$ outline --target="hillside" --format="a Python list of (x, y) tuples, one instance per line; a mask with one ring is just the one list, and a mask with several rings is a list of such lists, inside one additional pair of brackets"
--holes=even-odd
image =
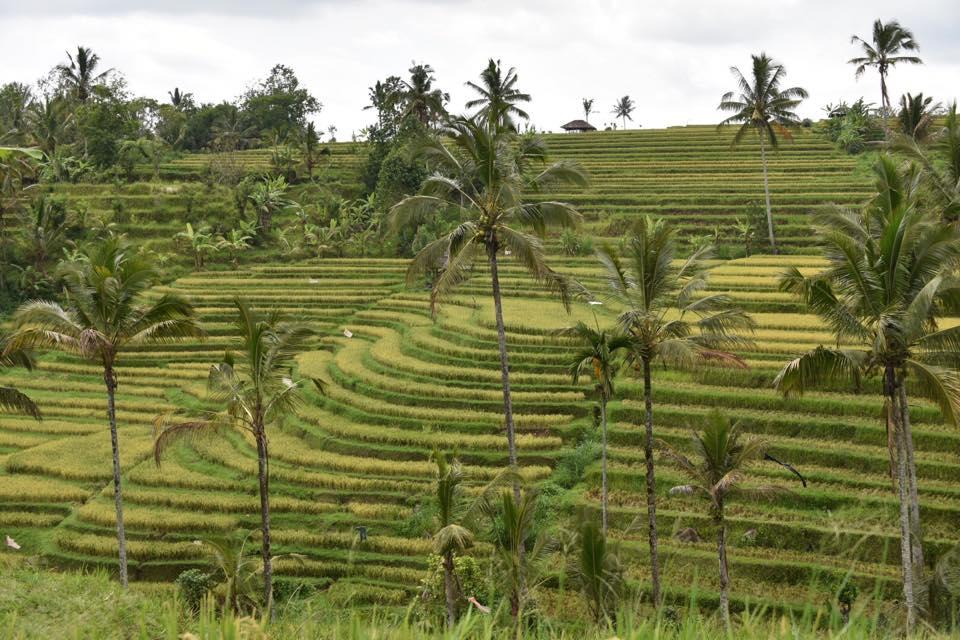
[[(419, 587), (431, 545), (423, 536), (422, 508), (435, 467), (428, 459), (433, 448), (458, 451), (474, 487), (493, 477), (506, 461), (490, 283), (481, 271), (431, 321), (427, 292), (404, 287), (404, 260), (344, 258), (287, 264), (258, 261), (229, 272), (195, 272), (156, 290), (184, 293), (195, 302), (209, 336), (206, 340), (142, 349), (121, 362), (118, 402), (131, 573), (138, 580), (170, 579), (199, 561), (195, 538), (258, 527), (254, 447), (240, 435), (181, 444), (157, 468), (150, 453), (155, 415), (202, 403), (207, 369), (233, 342), (231, 302), (235, 295), (311, 324), (321, 337), (299, 360), (301, 373), (327, 380), (327, 396), (312, 394), (301, 418), (271, 434), (275, 551), (303, 553), (306, 561), (279, 560), (280, 576), (328, 584), (362, 602), (406, 604)], [(732, 589), (737, 600), (788, 608), (829, 601), (831, 589), (848, 573), (865, 593), (875, 589), (893, 599), (899, 591), (897, 504), (887, 471), (887, 441), (878, 397), (842, 389), (784, 401), (770, 389), (774, 374), (792, 355), (833, 338), (797, 301), (776, 289), (776, 278), (788, 264), (813, 273), (825, 262), (810, 252), (809, 213), (829, 203), (854, 204), (868, 195), (868, 179), (856, 172), (856, 160), (839, 154), (813, 133), (803, 131), (771, 161), (775, 210), (784, 244), (799, 255), (715, 261), (711, 270), (711, 291), (726, 291), (752, 312), (760, 327), (745, 371), (708, 367), (693, 373), (655, 372), (656, 432), (665, 440), (685, 447), (690, 427), (711, 408), (719, 408), (771, 442), (775, 455), (800, 467), (810, 484), (804, 489), (781, 467), (761, 467), (760, 475), (793, 491), (773, 502), (737, 503), (730, 508)], [(96, 368), (67, 358), (47, 356), (33, 374), (4, 372), (43, 406), (45, 422), (4, 416), (0, 422), (0, 529), (55, 566), (115, 565), (113, 508), (102, 380)], [(758, 155), (749, 146), (730, 154), (729, 139), (709, 126), (549, 137), (555, 157), (583, 161), (594, 177), (588, 191), (561, 195), (581, 207), (593, 235), (618, 235), (610, 216), (664, 215), (691, 235), (728, 227), (750, 202), (762, 200)], [(579, 320), (609, 322), (617, 309), (579, 305), (569, 315), (509, 262), (502, 270), (523, 475), (544, 484), (544, 510), (569, 505), (597, 509), (600, 465), (593, 459), (571, 490), (565, 484), (581, 455), (577, 444), (593, 430), (589, 388), (572, 386), (566, 369), (573, 347), (554, 332)], [(641, 403), (637, 380), (625, 378), (611, 407), (612, 530), (628, 551), (630, 580), (646, 580)], [(703, 503), (667, 492), (682, 479), (663, 464), (657, 473), (665, 578), (671, 597), (683, 602), (697, 585), (708, 603), (716, 590), (715, 552)], [(919, 400), (912, 406), (926, 543), (937, 552), (958, 542), (960, 434), (945, 427), (934, 406)], [(192, 155), (162, 167), (163, 182), (128, 186), (68, 185), (55, 190), (84, 197), (92, 210), (109, 219), (118, 198), (132, 218), (117, 227), (134, 238), (163, 243), (186, 222), (182, 191), (208, 160)], [(593, 259), (558, 257), (555, 264), (596, 292), (604, 287)], [(359, 164), (359, 146), (344, 144), (331, 155), (329, 170), (348, 183)], [(569, 617), (582, 614), (580, 599), (567, 592), (546, 605)], [(202, 196), (196, 211), (212, 216), (230, 197), (215, 191)], [(703, 534), (703, 542), (680, 542), (674, 534), (690, 526)], [(253, 167), (265, 154), (238, 154)], [(357, 543), (357, 526), (368, 527), (369, 540)]]

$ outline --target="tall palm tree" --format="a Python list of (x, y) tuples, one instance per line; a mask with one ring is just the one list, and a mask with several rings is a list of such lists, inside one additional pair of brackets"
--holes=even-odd
[(960, 119), (957, 114), (957, 105), (955, 101), (949, 108), (943, 126), (929, 135), (925, 144), (921, 144), (913, 137), (900, 135), (894, 137), (891, 145), (894, 150), (903, 154), (918, 164), (921, 169), (921, 180), (926, 184), (928, 193), (943, 218), (948, 221), (956, 221), (960, 216)]
[(577, 225), (582, 217), (570, 204), (552, 201), (530, 201), (527, 194), (557, 183), (587, 184), (586, 175), (577, 163), (561, 162), (546, 165), (546, 148), (541, 139), (519, 138), (512, 130), (500, 128), (493, 120), (458, 119), (445, 126), (440, 137), (430, 137), (421, 142), (419, 156), (435, 167), (436, 173), (425, 180), (418, 194), (406, 198), (393, 207), (389, 214), (389, 224), (396, 231), (405, 226), (418, 223), (424, 216), (443, 210), (455, 210), (461, 218), (460, 224), (450, 232), (423, 248), (408, 267), (407, 282), (412, 285), (425, 273), (441, 268), (441, 274), (434, 280), (431, 293), (431, 308), (435, 312), (441, 299), (470, 277), (474, 263), (483, 260), (489, 265), (497, 331), (510, 466), (515, 470), (517, 459), (508, 360), (499, 275), (499, 254), (512, 255), (537, 281), (558, 292), (565, 305), (569, 305), (572, 283), (548, 266), (541, 239), (520, 229), (518, 225), (531, 227), (541, 237), (548, 227), (568, 227)]
[(308, 179), (312, 180), (313, 176), (313, 169), (316, 163), (317, 149), (320, 143), (320, 137), (313, 122), (309, 122), (303, 131), (299, 141), (304, 163), (307, 170)]
[(937, 401), (947, 423), (960, 425), (960, 327), (940, 328), (937, 321), (945, 314), (960, 309), (960, 282), (954, 273), (960, 259), (960, 230), (921, 208), (917, 198), (917, 177), (911, 173), (901, 174), (892, 158), (883, 155), (874, 167), (878, 194), (860, 211), (833, 210), (820, 215), (818, 233), (830, 264), (823, 272), (806, 278), (794, 267), (783, 276), (780, 286), (785, 291), (796, 293), (822, 318), (836, 336), (837, 342), (853, 343), (847, 348), (821, 346), (789, 362), (776, 377), (775, 385), (784, 395), (798, 394), (819, 383), (843, 378), (857, 380), (874, 374), (882, 379), (891, 462), (895, 469), (900, 503), (901, 559), (908, 627), (915, 625), (918, 596), (923, 590), (923, 556), (913, 439), (909, 416), (908, 389)]
[(75, 56), (67, 51), (68, 63), (58, 64), (56, 70), (75, 98), (81, 102), (86, 102), (95, 86), (103, 84), (107, 77), (113, 70), (112, 68), (99, 73), (97, 71), (100, 64), (99, 54), (94, 53), (92, 49), (78, 45)]
[(470, 81), (464, 83), (480, 96), (465, 103), (468, 109), (480, 108), (476, 115), (480, 121), (495, 123), (498, 128), (517, 129), (514, 117), (529, 121), (529, 114), (517, 105), (530, 102), (531, 96), (518, 90), (516, 86), (518, 78), (515, 68), (511, 67), (504, 74), (500, 61), (491, 58), (487, 66), (480, 74), (480, 85)]
[(635, 109), (635, 102), (627, 95), (625, 95), (614, 104), (611, 113), (617, 118), (621, 118), (623, 123), (623, 129), (626, 130), (626, 121), (629, 119), (632, 123), (632, 113)]
[(584, 116), (585, 121), (589, 121), (589, 116), (593, 113), (595, 113), (593, 109), (594, 99), (582, 98), (582, 105)]
[(621, 365), (620, 352), (629, 350), (632, 346), (630, 337), (621, 333), (592, 328), (581, 322), (564, 333), (575, 338), (584, 347), (576, 353), (570, 366), (570, 373), (574, 384), (577, 384), (581, 375), (587, 374), (592, 376), (595, 382), (595, 389), (600, 399), (601, 413), (601, 488), (602, 532), (605, 537), (607, 533), (608, 511), (607, 471), (607, 404), (614, 393), (614, 378)]
[(404, 115), (411, 114), (424, 126), (428, 126), (441, 120), (446, 116), (446, 104), (449, 100), (449, 95), (441, 90), (432, 87), (435, 80), (433, 68), (428, 64), (413, 64), (409, 70), (410, 76), (409, 80), (402, 81), (400, 92), (400, 99), (404, 106)]
[[(236, 298), (233, 303), (237, 310), (236, 327), (240, 337), (239, 352), (241, 363), (236, 365), (234, 353), (228, 351), (222, 362), (211, 367), (208, 380), (208, 389), (212, 399), (225, 404), (225, 410), (210, 414), (201, 419), (176, 422), (171, 416), (158, 416), (154, 453), (158, 466), (165, 450), (176, 440), (224, 428), (231, 428), (250, 435), (256, 443), (261, 525), (261, 554), (263, 562), (263, 598), (265, 610), (269, 615), (272, 610), (272, 568), (269, 490), (269, 456), (267, 426), (277, 426), (288, 416), (295, 414), (303, 399), (302, 393), (303, 381), (293, 378), (291, 373), (297, 355), (305, 349), (313, 331), (303, 326), (285, 322), (279, 312), (274, 311), (267, 315), (258, 314), (243, 300)], [(311, 379), (317, 389), (323, 391), (323, 382)]]
[(663, 441), (657, 442), (664, 455), (688, 478), (690, 490), (708, 499), (710, 515), (717, 529), (717, 545), (719, 564), (720, 606), (721, 617), (729, 633), (730, 629), (729, 593), (730, 581), (727, 557), (727, 530), (724, 510), (728, 501), (737, 498), (755, 499), (777, 493), (779, 488), (771, 486), (743, 485), (749, 479), (747, 474), (751, 466), (765, 458), (767, 445), (763, 440), (742, 437), (739, 423), (734, 423), (715, 410), (708, 415), (702, 432), (693, 434), (692, 445), (694, 456), (692, 460)]
[(155, 280), (155, 273), (145, 259), (135, 254), (117, 238), (109, 238), (87, 248), (82, 260), (64, 266), (65, 306), (51, 301), (34, 301), (23, 304), (13, 315), (15, 329), (5, 346), (4, 354), (35, 348), (56, 350), (79, 356), (101, 365), (107, 394), (107, 410), (112, 449), (113, 479), (121, 583), (126, 587), (128, 579), (115, 396), (119, 378), (118, 369), (119, 357), (128, 346), (161, 343), (202, 335), (190, 303), (177, 295), (163, 294), (149, 301), (144, 294)]
[(905, 52), (917, 51), (919, 46), (910, 30), (902, 27), (896, 19), (885, 24), (878, 18), (873, 24), (872, 43), (856, 35), (851, 36), (851, 43), (860, 45), (864, 55), (850, 59), (847, 63), (856, 65), (855, 75), (858, 79), (869, 68), (876, 68), (880, 76), (881, 88), (881, 105), (885, 112), (889, 113), (891, 107), (886, 80), (890, 69), (901, 63), (910, 64), (922, 64), (922, 59), (913, 55), (900, 55)]
[(771, 204), (766, 153), (767, 143), (775, 150), (779, 147), (779, 138), (791, 139), (789, 128), (799, 124), (799, 119), (793, 110), (808, 96), (806, 90), (800, 87), (781, 89), (780, 84), (786, 76), (785, 68), (764, 53), (752, 56), (752, 69), (750, 77), (745, 76), (738, 67), (731, 67), (731, 71), (737, 81), (739, 94), (733, 91), (725, 93), (717, 109), (734, 114), (721, 122), (718, 128), (731, 124), (741, 124), (733, 140), (733, 145), (737, 146), (752, 129), (759, 136), (769, 239), (772, 251), (777, 254)]
[[(41, 413), (38, 407), (31, 398), (13, 386), (0, 386), (0, 411), (25, 415), (32, 417), (37, 420), (41, 420)], [(20, 367), (27, 369), (32, 369), (34, 363), (30, 353), (18, 350), (6, 350), (6, 338), (0, 335), (0, 370), (5, 368)]]
[(703, 247), (678, 265), (675, 261), (677, 247), (674, 229), (660, 220), (641, 218), (628, 237), (622, 254), (608, 244), (597, 250), (610, 290), (609, 296), (624, 309), (618, 319), (619, 328), (631, 338), (631, 349), (628, 355), (629, 362), (642, 372), (645, 409), (645, 438), (646, 490), (653, 603), (660, 604), (660, 571), (656, 514), (656, 493), (653, 451), (654, 436), (653, 429), (652, 366), (657, 360), (669, 365), (688, 367), (705, 361), (740, 367), (746, 366), (741, 359), (728, 350), (735, 347), (748, 348), (752, 343), (741, 334), (754, 328), (753, 320), (734, 305), (728, 296), (721, 294), (699, 295), (708, 284), (704, 260), (709, 256), (710, 247)]

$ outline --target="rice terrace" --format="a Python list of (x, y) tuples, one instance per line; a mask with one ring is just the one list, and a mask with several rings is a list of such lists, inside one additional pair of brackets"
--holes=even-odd
[[(943, 638), (960, 636), (960, 126), (956, 112), (958, 7), (931, 1), (894, 17), (883, 7), (847, 7), (822, 31), (786, 7), (811, 46), (824, 52), (813, 67), (794, 39), (725, 36), (696, 50), (718, 65), (669, 89), (688, 93), (677, 105), (658, 104), (649, 87), (606, 69), (578, 77), (557, 43), (558, 65), (542, 64), (540, 42), (513, 45), (520, 8), (494, 43), (466, 30), (463, 43), (488, 55), (440, 54), (450, 38), (399, 37), (402, 24), (370, 27), (401, 53), (373, 47), (328, 80), (304, 63), (270, 65), (295, 46), (300, 27), (334, 9), (293, 2), (282, 20), (240, 2), (234, 17), (221, 7), (127, 10), (105, 2), (71, 34), (45, 9), (1, 9), (30, 61), (0, 72), (0, 626), (2, 638)], [(212, 24), (263, 24), (267, 36), (242, 55), (259, 67), (224, 71), (222, 51), (183, 42), (196, 67), (180, 55), (160, 63), (149, 21), (202, 33)], [(407, 1), (383, 6), (342, 3), (350, 28), (411, 10), (485, 24), (476, 7)], [(30, 40), (19, 28), (35, 19), (68, 40)], [(560, 39), (572, 33), (562, 6), (540, 26)], [(331, 33), (331, 56), (364, 44)], [(188, 73), (180, 86), (153, 89), (168, 70)], [(335, 79), (367, 70), (359, 92)], [(614, 25), (614, 11), (590, 24)]]

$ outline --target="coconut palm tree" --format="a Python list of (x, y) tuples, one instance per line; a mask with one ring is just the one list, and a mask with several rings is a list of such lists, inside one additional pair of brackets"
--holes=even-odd
[(674, 229), (663, 222), (646, 217), (640, 219), (627, 239), (622, 254), (608, 244), (597, 250), (610, 290), (609, 295), (623, 310), (618, 319), (619, 328), (632, 339), (627, 361), (642, 372), (645, 410), (645, 438), (646, 492), (653, 603), (660, 604), (660, 585), (655, 484), (652, 379), (652, 365), (658, 360), (668, 365), (687, 367), (706, 361), (740, 367), (746, 366), (740, 358), (730, 352), (731, 347), (748, 348), (751, 342), (741, 334), (754, 329), (754, 321), (734, 305), (728, 296), (721, 294), (700, 295), (708, 282), (704, 260), (710, 256), (710, 247), (703, 247), (679, 264), (675, 262), (677, 247)]
[(925, 144), (921, 144), (913, 137), (901, 135), (893, 137), (891, 147), (917, 163), (921, 169), (921, 179), (925, 184), (933, 203), (940, 211), (941, 216), (948, 221), (956, 221), (960, 216), (960, 119), (957, 114), (957, 106), (955, 101), (949, 108), (943, 126), (929, 135)]
[(517, 228), (525, 225), (541, 236), (547, 227), (568, 227), (577, 225), (582, 217), (571, 205), (554, 201), (530, 201), (527, 194), (557, 183), (586, 185), (586, 175), (577, 163), (567, 162), (545, 163), (546, 149), (540, 138), (519, 138), (512, 130), (500, 128), (493, 120), (459, 119), (445, 126), (440, 137), (431, 137), (421, 141), (418, 155), (436, 168), (436, 173), (425, 180), (418, 194), (404, 199), (390, 210), (388, 222), (394, 231), (418, 223), (427, 215), (449, 209), (459, 213), (462, 222), (451, 231), (422, 249), (407, 269), (407, 283), (413, 285), (424, 273), (442, 269), (432, 286), (431, 307), (435, 314), (439, 301), (470, 276), (474, 263), (484, 261), (489, 265), (497, 331), (510, 466), (515, 470), (517, 461), (508, 360), (499, 275), (499, 255), (511, 255), (540, 283), (559, 293), (564, 304), (568, 306), (572, 288), (570, 280), (549, 268), (540, 238)]
[[(278, 311), (265, 315), (257, 314), (243, 299), (237, 298), (233, 301), (237, 311), (236, 327), (240, 337), (239, 352), (241, 363), (236, 365), (234, 353), (228, 351), (222, 362), (211, 367), (208, 380), (208, 390), (212, 400), (226, 404), (224, 411), (211, 413), (198, 420), (177, 421), (172, 415), (157, 417), (154, 453), (158, 466), (165, 450), (177, 440), (222, 429), (235, 429), (252, 437), (257, 447), (257, 468), (261, 523), (261, 554), (263, 562), (263, 602), (268, 615), (272, 608), (272, 568), (269, 487), (269, 454), (267, 428), (278, 426), (286, 417), (295, 414), (302, 401), (303, 380), (294, 379), (291, 372), (297, 355), (305, 348), (313, 332), (304, 326), (285, 322)], [(316, 379), (310, 379), (322, 393), (323, 383)]]
[(59, 74), (62, 80), (76, 99), (81, 102), (86, 102), (90, 95), (93, 88), (104, 83), (113, 69), (108, 69), (102, 72), (96, 73), (100, 63), (100, 57), (89, 48), (78, 45), (75, 56), (66, 51), (68, 63), (59, 64), (55, 69)]
[(769, 486), (745, 485), (751, 465), (765, 459), (767, 444), (759, 439), (742, 437), (739, 423), (734, 423), (715, 410), (708, 415), (702, 432), (693, 434), (692, 445), (694, 456), (692, 460), (663, 441), (658, 441), (658, 446), (664, 454), (687, 478), (691, 491), (706, 498), (709, 502), (710, 515), (717, 530), (717, 546), (719, 563), (720, 609), (721, 617), (729, 634), (730, 630), (729, 592), (730, 582), (727, 558), (727, 530), (724, 510), (728, 501), (737, 498), (755, 499), (777, 493), (779, 488)]
[(821, 346), (789, 362), (776, 377), (775, 385), (784, 395), (798, 394), (815, 385), (838, 379), (852, 379), (858, 384), (863, 376), (877, 375), (882, 381), (891, 461), (895, 469), (900, 504), (901, 558), (908, 626), (913, 628), (923, 588), (923, 556), (913, 440), (909, 416), (908, 391), (928, 396), (938, 403), (947, 423), (960, 425), (960, 327), (940, 328), (937, 320), (960, 307), (960, 282), (954, 273), (960, 258), (960, 231), (919, 206), (916, 174), (899, 172), (893, 159), (883, 155), (875, 165), (877, 195), (859, 211), (834, 210), (820, 214), (817, 232), (831, 265), (821, 273), (806, 277), (793, 267), (781, 278), (780, 289), (795, 293), (821, 317), (836, 336), (837, 344), (852, 344), (846, 348)]
[(46, 96), (42, 101), (38, 100), (33, 103), (27, 117), (34, 144), (48, 156), (52, 158), (58, 146), (67, 139), (75, 123), (74, 117), (67, 107), (66, 100), (58, 96)]
[(170, 105), (177, 109), (178, 111), (182, 111), (194, 107), (194, 97), (193, 93), (180, 91), (179, 87), (175, 87), (173, 91), (167, 92), (170, 100)]
[(573, 337), (583, 348), (575, 354), (569, 369), (573, 383), (577, 384), (581, 375), (591, 375), (595, 382), (595, 389), (600, 399), (601, 415), (601, 490), (602, 532), (606, 537), (608, 520), (607, 473), (607, 404), (614, 393), (613, 379), (621, 365), (620, 352), (627, 351), (633, 346), (629, 336), (613, 331), (600, 330), (599, 326), (595, 329), (581, 322), (564, 333)]
[(313, 175), (313, 170), (316, 163), (317, 155), (317, 149), (320, 143), (320, 137), (313, 122), (309, 122), (300, 137), (300, 148), (304, 164), (307, 170), (308, 179), (312, 181)]
[[(13, 386), (0, 386), (0, 411), (30, 416), (37, 420), (41, 420), (41, 413), (38, 407), (31, 398)], [(34, 361), (29, 352), (10, 349), (6, 350), (6, 338), (0, 335), (0, 370), (7, 368), (20, 367), (27, 369), (33, 369)]]
[(881, 105), (886, 114), (891, 108), (886, 80), (889, 70), (899, 64), (922, 64), (922, 59), (913, 55), (900, 55), (905, 52), (917, 51), (919, 46), (910, 30), (902, 27), (896, 19), (885, 24), (878, 18), (873, 24), (872, 43), (856, 35), (851, 36), (851, 43), (860, 45), (864, 55), (850, 59), (847, 63), (856, 65), (855, 75), (858, 79), (869, 68), (876, 68), (880, 76), (881, 88)]
[(778, 149), (780, 137), (791, 139), (789, 128), (799, 124), (799, 119), (793, 110), (808, 96), (806, 90), (800, 87), (781, 89), (780, 84), (787, 74), (785, 68), (764, 53), (752, 56), (752, 73), (748, 78), (736, 67), (730, 67), (739, 89), (723, 94), (718, 110), (734, 113), (719, 124), (718, 128), (732, 124), (740, 124), (733, 140), (733, 146), (738, 145), (751, 130), (758, 134), (760, 145), (769, 240), (773, 252), (777, 254), (769, 186), (766, 147), (768, 143), (774, 150)]
[(591, 114), (596, 112), (593, 109), (594, 99), (582, 98), (582, 106), (584, 114), (584, 120), (588, 122)]
[(13, 315), (15, 329), (5, 346), (4, 355), (30, 349), (51, 349), (79, 356), (101, 366), (107, 394), (107, 411), (112, 449), (114, 493), (121, 583), (126, 587), (128, 580), (121, 483), (121, 473), (115, 398), (119, 377), (118, 365), (121, 354), (130, 346), (173, 341), (202, 335), (191, 304), (179, 296), (165, 293), (149, 300), (144, 295), (155, 280), (155, 274), (147, 260), (134, 253), (117, 238), (111, 237), (86, 248), (82, 260), (64, 265), (65, 306), (51, 301), (33, 301), (23, 304)]
[(632, 121), (632, 113), (635, 109), (635, 102), (627, 95), (625, 95), (614, 104), (611, 113), (617, 118), (621, 118), (623, 123), (623, 129), (626, 130), (626, 122), (628, 119)]
[(457, 605), (460, 598), (455, 572), (455, 556), (463, 553), (473, 545), (474, 537), (472, 532), (462, 524), (463, 492), (464, 472), (458, 460), (449, 461), (443, 453), (435, 452), (434, 456), (437, 466), (436, 493), (437, 517), (437, 530), (433, 537), (435, 551), (442, 558), (444, 573), (444, 588), (447, 612), (447, 625), (452, 628), (455, 624), (458, 616)]
[(510, 67), (504, 75), (500, 61), (491, 58), (487, 66), (480, 74), (480, 85), (470, 81), (464, 83), (480, 96), (465, 103), (468, 109), (480, 108), (475, 116), (482, 122), (494, 122), (497, 128), (504, 128), (516, 131), (517, 127), (514, 118), (529, 120), (529, 114), (517, 105), (530, 102), (531, 96), (516, 89), (516, 85), (518, 78), (515, 68)]
[(410, 79), (402, 81), (399, 95), (399, 99), (403, 105), (403, 115), (413, 115), (423, 126), (428, 126), (442, 120), (446, 115), (445, 105), (449, 100), (449, 95), (441, 90), (433, 88), (434, 76), (434, 71), (429, 64), (413, 64), (409, 70)]
[(588, 518), (583, 520), (576, 534), (575, 542), (577, 554), (574, 561), (569, 563), (567, 570), (572, 576), (575, 584), (579, 588), (596, 623), (600, 624), (604, 622), (613, 623), (626, 589), (625, 568), (621, 560), (618, 546), (609, 540), (593, 520)]

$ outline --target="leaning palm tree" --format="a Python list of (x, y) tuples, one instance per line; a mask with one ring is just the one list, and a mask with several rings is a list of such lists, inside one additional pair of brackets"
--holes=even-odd
[(642, 372), (645, 409), (645, 436), (646, 492), (653, 603), (660, 604), (660, 572), (656, 510), (653, 419), (652, 366), (658, 360), (669, 365), (689, 367), (706, 361), (745, 368), (746, 364), (729, 350), (735, 347), (749, 348), (751, 342), (742, 334), (755, 328), (752, 319), (734, 305), (728, 296), (721, 294), (702, 294), (707, 282), (705, 259), (709, 257), (710, 247), (703, 247), (679, 264), (675, 262), (677, 247), (674, 229), (660, 220), (641, 218), (628, 237), (622, 254), (610, 245), (603, 246), (597, 252), (610, 289), (609, 295), (623, 310), (618, 319), (619, 328), (632, 339), (627, 361)]
[(528, 121), (529, 115), (517, 104), (530, 102), (531, 96), (516, 89), (516, 85), (518, 78), (515, 68), (510, 67), (504, 75), (499, 60), (490, 59), (487, 66), (480, 74), (480, 84), (469, 81), (465, 84), (480, 96), (465, 103), (468, 109), (480, 108), (476, 114), (478, 120), (495, 123), (498, 128), (516, 130), (515, 117)]
[(709, 502), (710, 515), (717, 529), (717, 546), (719, 563), (720, 615), (729, 634), (730, 628), (729, 594), (730, 582), (727, 558), (727, 530), (724, 510), (728, 501), (735, 498), (755, 499), (777, 493), (779, 488), (770, 486), (744, 485), (751, 465), (765, 459), (767, 444), (759, 439), (742, 437), (739, 423), (734, 423), (715, 410), (708, 415), (702, 433), (694, 432), (692, 441), (694, 456), (692, 460), (663, 441), (658, 442), (659, 447), (666, 457), (677, 466), (690, 483), (689, 490), (706, 498)]
[(50, 301), (34, 301), (23, 304), (13, 315), (15, 328), (4, 348), (5, 355), (28, 349), (51, 349), (79, 356), (101, 366), (107, 394), (107, 411), (112, 448), (113, 478), (119, 558), (120, 583), (127, 587), (128, 578), (121, 484), (121, 472), (115, 397), (119, 378), (118, 365), (120, 356), (127, 347), (145, 344), (162, 343), (202, 335), (190, 303), (179, 296), (166, 293), (147, 300), (145, 294), (157, 276), (147, 261), (135, 254), (117, 238), (109, 238), (87, 248), (82, 260), (64, 265), (65, 305)]
[(926, 144), (921, 144), (915, 137), (903, 135), (894, 136), (891, 147), (917, 163), (921, 169), (921, 179), (925, 184), (933, 205), (939, 210), (942, 218), (951, 223), (960, 218), (960, 120), (957, 113), (957, 105), (955, 101), (949, 108), (943, 126), (927, 136)]
[(75, 56), (67, 52), (68, 62), (57, 66), (56, 70), (65, 84), (76, 99), (81, 102), (85, 102), (89, 97), (93, 88), (104, 83), (112, 69), (97, 73), (100, 60), (99, 56), (88, 47), (78, 46)]
[(482, 260), (489, 266), (496, 323), (510, 467), (516, 469), (517, 459), (505, 329), (499, 275), (499, 255), (511, 255), (539, 282), (559, 293), (565, 306), (569, 307), (572, 286), (569, 280), (548, 266), (541, 239), (520, 229), (520, 225), (531, 227), (540, 236), (550, 227), (568, 227), (577, 225), (582, 217), (571, 205), (553, 201), (530, 201), (527, 194), (557, 183), (587, 184), (586, 175), (577, 163), (559, 162), (545, 166), (546, 148), (540, 138), (518, 140), (518, 136), (510, 130), (499, 128), (493, 120), (459, 119), (445, 126), (440, 137), (422, 140), (418, 155), (436, 168), (436, 173), (425, 180), (418, 195), (407, 197), (392, 208), (389, 214), (389, 224), (395, 230), (419, 223), (425, 216), (443, 210), (457, 211), (462, 221), (452, 231), (423, 248), (407, 269), (407, 283), (413, 286), (426, 272), (441, 271), (432, 284), (431, 305), (434, 314), (441, 299), (470, 277), (474, 264)]
[(623, 123), (623, 129), (626, 130), (626, 122), (628, 119), (632, 121), (632, 113), (635, 109), (635, 102), (626, 94), (613, 105), (612, 113), (615, 118), (621, 118)]
[(600, 400), (601, 414), (601, 509), (602, 534), (606, 537), (608, 517), (607, 464), (607, 404), (614, 393), (613, 379), (621, 365), (620, 352), (627, 351), (633, 346), (630, 337), (615, 331), (611, 332), (590, 327), (581, 322), (564, 333), (573, 337), (583, 348), (575, 354), (569, 369), (574, 384), (577, 384), (581, 375), (587, 374), (592, 376), (595, 382), (595, 389)]
[(759, 136), (769, 239), (772, 251), (777, 252), (772, 213), (767, 164), (766, 147), (768, 143), (775, 151), (778, 147), (780, 137), (791, 139), (789, 128), (800, 123), (794, 110), (807, 95), (806, 90), (800, 87), (781, 89), (780, 84), (786, 74), (785, 68), (762, 52), (752, 56), (752, 71), (750, 77), (745, 76), (738, 67), (731, 67), (731, 71), (737, 81), (739, 96), (733, 91), (723, 94), (718, 110), (734, 113), (719, 124), (718, 128), (731, 124), (741, 124), (734, 137), (732, 145), (737, 146), (752, 129)]
[[(0, 386), (0, 411), (30, 416), (37, 420), (41, 419), (40, 410), (31, 398), (13, 386)], [(20, 367), (27, 369), (32, 369), (34, 362), (30, 353), (18, 350), (6, 350), (6, 338), (0, 336), (0, 370), (5, 368)]]
[[(237, 311), (236, 327), (240, 338), (240, 365), (235, 364), (234, 354), (228, 351), (223, 361), (211, 367), (208, 380), (208, 388), (211, 398), (226, 405), (223, 411), (211, 413), (198, 420), (178, 421), (170, 416), (159, 416), (156, 421), (155, 460), (159, 466), (164, 451), (177, 440), (227, 429), (235, 429), (253, 438), (257, 449), (257, 467), (261, 523), (261, 554), (263, 562), (263, 603), (268, 616), (272, 609), (272, 568), (269, 490), (269, 456), (267, 426), (278, 426), (286, 417), (295, 413), (302, 401), (302, 380), (293, 379), (291, 372), (295, 358), (305, 347), (313, 332), (304, 326), (284, 322), (279, 312), (275, 311), (265, 316), (258, 314), (244, 301), (238, 298), (233, 301)], [(320, 391), (324, 388), (319, 380), (311, 380)]]
[(885, 24), (878, 18), (873, 24), (872, 43), (854, 34), (851, 38), (851, 43), (860, 45), (863, 55), (849, 60), (849, 64), (856, 65), (855, 75), (858, 79), (869, 68), (876, 68), (880, 76), (881, 90), (881, 105), (886, 114), (891, 108), (886, 81), (889, 70), (898, 64), (922, 64), (922, 59), (913, 55), (900, 55), (905, 52), (918, 50), (919, 46), (915, 40), (911, 31), (901, 26), (896, 19)]
[(960, 262), (960, 232), (955, 225), (944, 225), (935, 213), (921, 209), (915, 173), (900, 173), (893, 159), (883, 155), (874, 167), (878, 194), (860, 211), (833, 210), (821, 214), (817, 230), (830, 264), (822, 273), (806, 277), (793, 267), (781, 279), (780, 289), (798, 294), (830, 327), (840, 348), (820, 346), (788, 363), (777, 376), (774, 386), (786, 395), (802, 393), (816, 384), (850, 378), (858, 385), (861, 377), (875, 375), (881, 377), (890, 452), (900, 500), (901, 560), (908, 628), (914, 627), (919, 596), (923, 589), (923, 556), (913, 440), (909, 416), (908, 389), (937, 401), (947, 423), (960, 426), (960, 327), (940, 328), (938, 320), (945, 314), (960, 309), (960, 283), (955, 270)]

